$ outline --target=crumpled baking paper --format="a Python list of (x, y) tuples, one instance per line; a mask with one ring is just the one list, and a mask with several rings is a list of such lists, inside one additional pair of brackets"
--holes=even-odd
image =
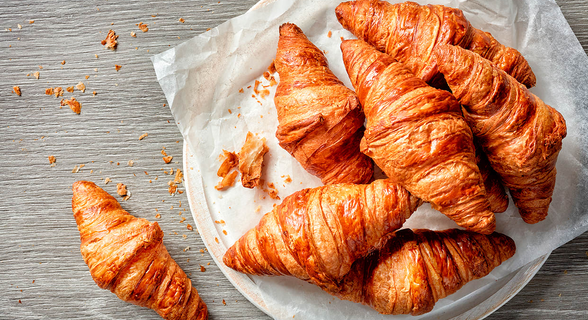
[[(340, 37), (355, 38), (337, 23), (334, 10), (340, 1), (283, 0), (261, 2), (251, 10), (152, 58), (158, 80), (165, 94), (180, 130), (195, 156), (210, 213), (216, 225), (222, 245), (229, 247), (279, 201), (271, 199), (263, 190), (243, 188), (239, 183), (224, 192), (213, 189), (220, 179), (215, 175), (220, 164), (218, 157), (224, 149), (238, 152), (248, 131), (266, 138), (270, 151), (266, 156), (263, 178), (275, 184), (282, 198), (302, 188), (320, 186), (320, 180), (304, 171), (294, 158), (279, 146), (275, 137), (277, 118), (273, 100), (275, 86), (269, 87), (270, 93), (265, 99), (253, 92), (256, 79), (260, 81), (259, 91), (270, 83), (261, 76), (275, 57), (279, 25), (286, 22), (296, 23), (314, 43), (325, 52), (332, 70), (348, 87), (352, 88), (341, 58)], [(425, 0), (416, 2), (448, 5), (462, 9), (473, 26), (492, 33), (501, 43), (518, 49), (528, 60), (537, 77), (537, 86), (530, 90), (564, 115), (568, 131), (557, 164), (558, 176), (552, 203), (546, 220), (534, 225), (524, 224), (511, 200), (508, 211), (497, 215), (497, 231), (511, 236), (517, 244), (517, 254), (495, 270), (488, 277), (470, 283), (455, 294), (439, 301), (433, 312), (419, 318), (436, 318), (460, 303), (474, 300), (486, 287), (588, 230), (587, 163), (587, 143), (588, 59), (554, 0), (487, 1), (483, 0)], [(277, 319), (336, 319), (420, 319), (408, 316), (383, 316), (368, 307), (334, 298), (314, 286), (289, 277), (251, 277), (261, 290), (264, 301), (271, 315)], [(457, 227), (454, 223), (425, 204), (407, 222), (406, 227), (440, 229)]]

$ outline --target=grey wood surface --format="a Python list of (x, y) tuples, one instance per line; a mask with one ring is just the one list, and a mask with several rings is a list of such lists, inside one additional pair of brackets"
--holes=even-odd
[[(196, 232), (187, 230), (186, 223), (194, 224), (188, 208), (186, 194), (169, 195), (165, 171), (182, 167), (182, 138), (175, 125), (151, 65), (150, 57), (248, 10), (257, 0), (187, 1), (131, 1), (111, 0), (89, 1), (3, 0), (0, 4), (0, 161), (0, 291), (0, 319), (160, 319), (153, 311), (125, 303), (95, 285), (79, 252), (79, 235), (71, 210), (71, 183), (83, 179), (94, 181), (113, 194), (119, 181), (126, 184), (133, 196), (122, 205), (134, 215), (159, 222), (165, 233), (164, 242), (171, 254), (191, 278), (208, 306), (211, 319), (264, 319), (268, 318), (239, 294), (225, 278), (207, 253), (199, 253), (205, 247)], [(588, 298), (588, 232), (555, 251), (535, 278), (513, 299), (487, 319), (586, 319)], [(584, 48), (588, 51), (588, 0), (558, 0), (563, 12)], [(60, 108), (60, 98), (44, 95), (45, 88), (74, 86), (80, 81), (86, 84), (86, 92), (65, 93), (63, 98), (76, 97), (82, 104), (81, 115), (74, 114), (67, 106)], [(110, 28), (120, 36), (117, 52), (105, 50), (100, 43)], [(171, 164), (164, 164), (160, 151), (164, 148), (174, 158)], [(135, 25), (140, 22), (148, 24), (149, 31), (144, 33)], [(11, 92), (14, 85), (21, 86), (21, 98)], [(48, 159), (51, 154), (57, 158), (56, 166), (50, 167)], [(85, 164), (79, 172), (72, 174), (72, 168)], [(113, 181), (107, 185), (103, 181), (107, 176)], [(144, 140), (138, 139), (144, 132), (149, 134)], [(115, 63), (122, 66), (121, 71), (115, 71)], [(34, 72), (40, 72), (40, 78), (35, 80)], [(200, 272), (200, 265), (205, 265), (206, 272)]]

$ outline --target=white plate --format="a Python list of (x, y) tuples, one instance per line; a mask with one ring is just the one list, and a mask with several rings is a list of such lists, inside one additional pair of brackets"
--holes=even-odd
[[(198, 171), (194, 169), (197, 165), (195, 161), (195, 157), (190, 151), (188, 144), (184, 141), (183, 164), (186, 190), (191, 211), (198, 231), (213, 259), (231, 283), (253, 304), (270, 316), (274, 317), (281, 311), (269, 308), (263, 300), (261, 290), (248, 275), (242, 274), (226, 267), (222, 261), (222, 257), (227, 249), (223, 242), (215, 239), (221, 239), (210, 213), (208, 207), (202, 186), (202, 178)], [(469, 295), (452, 303), (450, 308), (444, 308), (438, 312), (434, 311), (428, 314), (431, 319), (443, 320), (450, 319), (482, 319), (489, 315), (507, 302), (519, 292), (532, 278), (536, 274), (547, 259), (550, 254), (547, 254), (505, 277), (486, 286), (484, 290), (473, 295)]]

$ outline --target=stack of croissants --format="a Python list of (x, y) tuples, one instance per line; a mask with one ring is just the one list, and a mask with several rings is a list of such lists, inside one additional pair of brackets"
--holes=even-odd
[[(460, 10), (439, 5), (421, 5), (411, 2), (393, 4), (379, 0), (359, 0), (341, 3), (335, 10), (338, 21), (359, 39), (341, 41), (342, 58), (355, 92), (346, 87), (330, 70), (324, 53), (307, 39), (302, 30), (291, 22), (280, 25), (275, 67), (280, 79), (274, 98), (279, 124), (275, 135), (280, 143), (307, 171), (321, 179), (325, 186), (303, 189), (288, 196), (225, 252), (223, 263), (230, 268), (250, 275), (289, 275), (311, 283), (337, 297), (371, 306), (382, 314), (421, 314), (431, 311), (438, 300), (452, 294), (469, 281), (485, 276), (516, 252), (513, 239), (495, 232), (495, 213), (504, 212), (508, 206), (507, 188), (524, 222), (537, 223), (546, 218), (555, 184), (557, 158), (567, 129), (562, 115), (528, 90), (537, 81), (528, 63), (518, 51), (500, 44), (491, 34), (472, 27)], [(74, 183), (73, 209), (81, 236), (83, 256), (97, 285), (116, 293), (121, 299), (154, 309), (165, 319), (207, 319), (206, 305), (164, 247), (160, 226), (127, 214), (113, 197), (89, 181)], [(404, 223), (424, 201), (463, 228), (441, 231), (401, 229)], [(374, 180), (374, 162), (388, 178)]]

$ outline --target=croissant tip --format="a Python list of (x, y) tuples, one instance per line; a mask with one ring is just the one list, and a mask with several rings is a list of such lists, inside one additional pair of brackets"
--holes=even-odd
[(343, 2), (338, 5), (335, 10), (335, 12), (337, 19), (341, 25), (345, 28), (347, 28), (347, 26), (346, 22), (351, 20), (349, 17), (351, 16), (355, 5), (355, 1), (350, 1), (346, 2)]
[(300, 34), (304, 32), (295, 24), (293, 23), (287, 22), (280, 25), (279, 30), (279, 34), (280, 36), (291, 35)]

